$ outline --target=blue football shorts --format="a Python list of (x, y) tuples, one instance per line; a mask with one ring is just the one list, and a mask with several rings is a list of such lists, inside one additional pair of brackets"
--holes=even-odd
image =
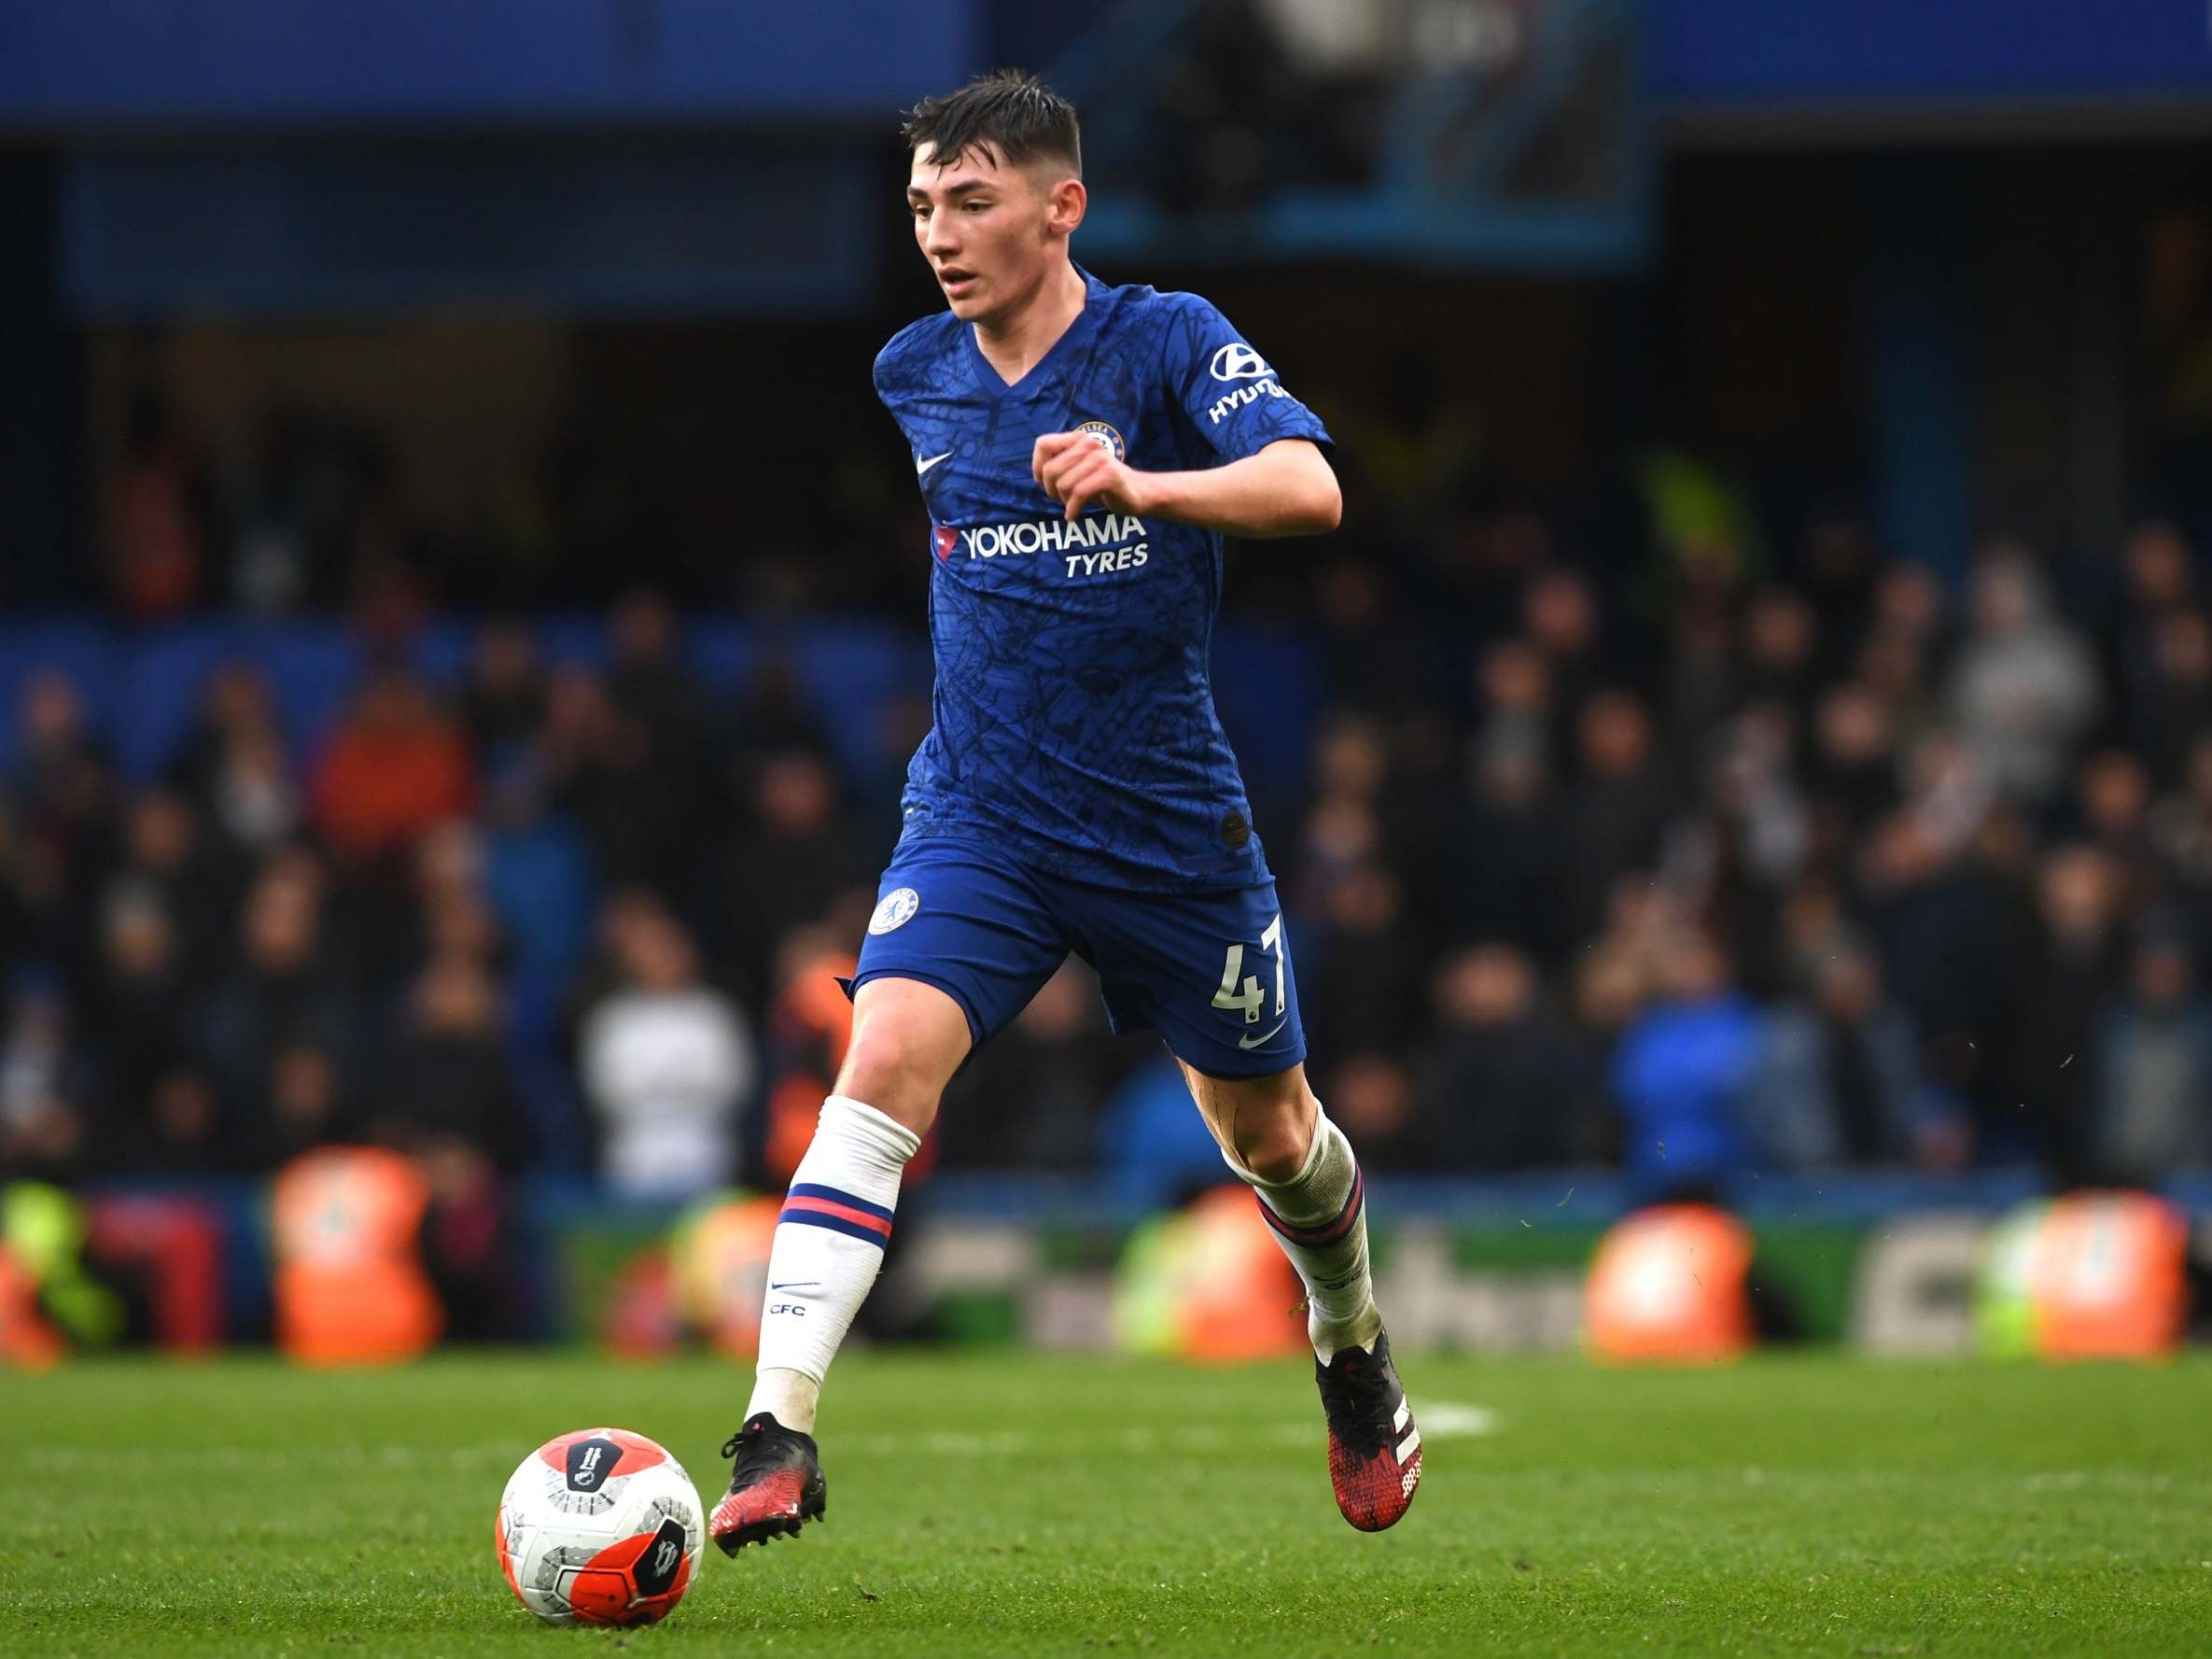
[(902, 842), (886, 870), (849, 991), (875, 977), (917, 979), (945, 991), (963, 1008), (977, 1047), (1014, 1020), (1071, 951), (1096, 968), (1113, 1031), (1156, 1031), (1175, 1056), (1207, 1076), (1235, 1078), (1272, 1075), (1302, 1062), (1306, 1051), (1287, 939), (1273, 879), (1223, 893), (1162, 893), (1100, 886), (1043, 873), (952, 838), (928, 837)]

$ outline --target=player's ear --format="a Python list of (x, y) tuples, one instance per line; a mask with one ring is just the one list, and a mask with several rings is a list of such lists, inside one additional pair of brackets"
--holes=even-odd
[(1048, 227), (1056, 234), (1067, 236), (1079, 227), (1087, 208), (1087, 193), (1082, 180), (1067, 176), (1053, 183), (1048, 191)]

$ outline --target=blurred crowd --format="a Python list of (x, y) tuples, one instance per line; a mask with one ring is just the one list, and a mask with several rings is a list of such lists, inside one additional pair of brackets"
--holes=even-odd
[[(1376, 1168), (1473, 1172), (1616, 1160), (1652, 1188), (1759, 1171), (2036, 1163), (2059, 1175), (2149, 1177), (2212, 1158), (2212, 1005), (2198, 987), (2212, 933), (2212, 595), (2181, 531), (2147, 521), (2107, 562), (2111, 581), (2062, 600), (2028, 549), (1992, 542), (1955, 581), (1882, 558), (1854, 514), (1821, 511), (1783, 557), (1688, 535), (1630, 577), (1572, 558), (1534, 513), (1466, 513), (1441, 553), (1412, 562), (1351, 540), (1315, 569), (1307, 641), (1327, 689), (1301, 784), (1253, 803), (1285, 899), (1317, 1089)], [(244, 665), (211, 676), (194, 725), (150, 784), (126, 786), (76, 683), (49, 669), (25, 682), (0, 812), (0, 1172), (63, 1176), (269, 1171), (306, 1146), (361, 1138), (415, 1150), (455, 1207), (526, 1168), (593, 1169), (617, 1190), (657, 1197), (788, 1173), (842, 1041), (833, 975), (857, 945), (896, 825), (895, 784), (913, 721), (888, 734), (881, 766), (854, 776), (773, 658), (738, 697), (717, 700), (687, 668), (680, 612), (644, 591), (614, 606), (603, 664), (550, 667), (528, 618), (483, 623), (459, 683), (433, 684), (396, 647), (377, 654), (334, 729), (294, 743), (270, 685)], [(1074, 967), (957, 1081), (933, 1154), (942, 1165), (1081, 1171), (1145, 1160), (1157, 1046), (1114, 1039)]]
[(1276, 847), (1304, 918), (1299, 962), (1325, 1097), (1378, 1161), (1481, 1169), (1616, 1158), (1649, 1190), (1759, 1171), (1876, 1164), (1937, 1172), (2030, 1161), (2065, 1177), (2149, 1179), (2212, 1158), (2212, 1006), (2197, 989), (2212, 913), (2212, 636), (2193, 549), (2171, 524), (2141, 524), (2110, 563), (2114, 582), (2062, 606), (2029, 550), (2004, 541), (1981, 548), (1954, 588), (1924, 569), (1883, 561), (1853, 514), (1817, 513), (1792, 556), (1757, 573), (1727, 539), (1683, 538), (1646, 584), (1601, 584), (1551, 556), (1540, 524), (1493, 524), (1491, 535), (1531, 544), (1489, 565), (1501, 581), (1449, 612), (1493, 622), (1440, 670), (1470, 677), (1464, 727), (1438, 729), (1436, 686), (1407, 695), (1406, 665), (1437, 654), (1416, 613), (1392, 611), (1366, 572), (1337, 572), (1338, 709), (1323, 725), (1295, 844)]

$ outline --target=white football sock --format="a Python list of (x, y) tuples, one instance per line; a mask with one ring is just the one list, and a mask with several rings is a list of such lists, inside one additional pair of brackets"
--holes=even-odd
[(1370, 1347), (1381, 1327), (1373, 1296), (1362, 1174), (1346, 1136), (1322, 1111), (1317, 1111), (1312, 1141), (1303, 1168), (1290, 1179), (1278, 1183), (1265, 1181), (1224, 1152), (1233, 1171), (1253, 1188), (1264, 1217), (1307, 1289), (1309, 1337), (1322, 1362), (1327, 1365), (1339, 1346)]
[(833, 1095), (823, 1104), (811, 1144), (796, 1170), (774, 1236), (768, 1271), (755, 1387), (746, 1415), (770, 1411), (784, 1427), (811, 1433), (820, 1385), (833, 1357), (875, 1278), (890, 1231), (903, 1169), (920, 1146), (918, 1136), (888, 1116), (854, 1099)]

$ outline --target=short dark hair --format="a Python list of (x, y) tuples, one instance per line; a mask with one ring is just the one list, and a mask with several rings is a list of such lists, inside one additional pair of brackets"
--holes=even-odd
[(1078, 177), (1081, 174), (1079, 121), (1073, 105), (1026, 71), (1010, 68), (978, 76), (956, 91), (920, 102), (903, 119), (902, 133), (910, 153), (925, 144), (933, 146), (937, 163), (947, 166), (972, 149), (999, 164), (1020, 165), (1041, 157), (1064, 161)]

